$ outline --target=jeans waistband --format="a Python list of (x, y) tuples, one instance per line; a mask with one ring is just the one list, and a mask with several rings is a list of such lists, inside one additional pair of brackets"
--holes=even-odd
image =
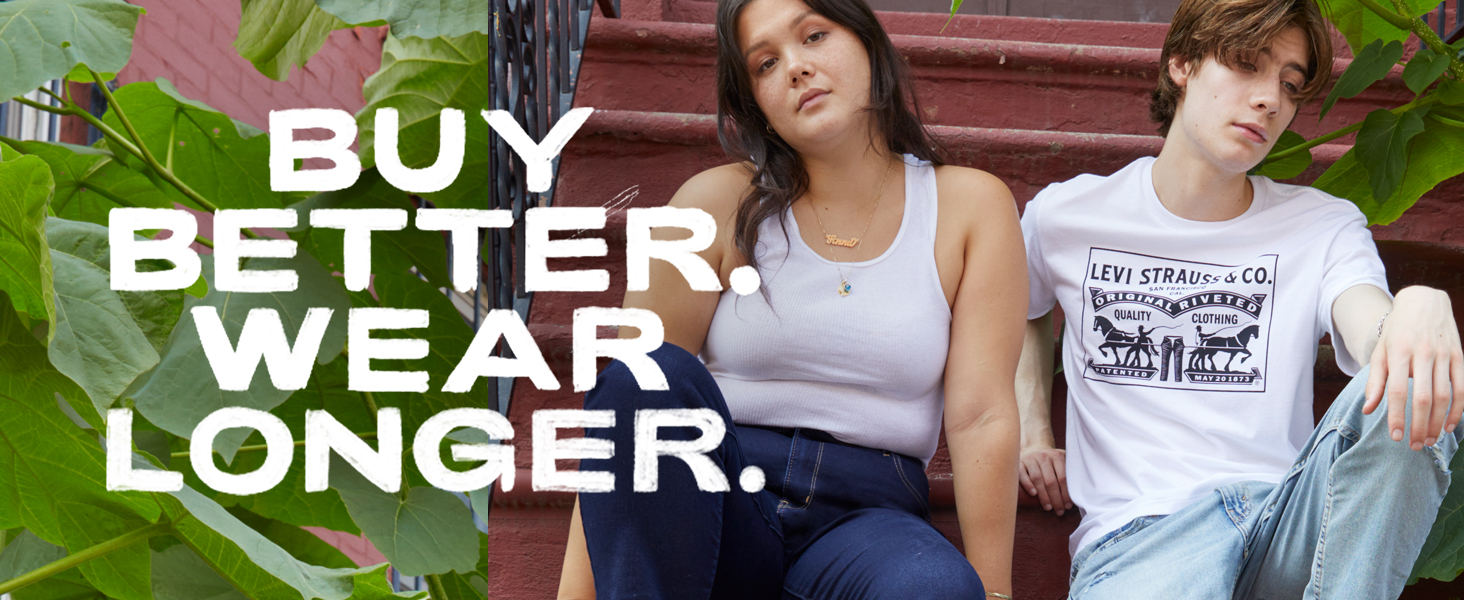
[(916, 458), (893, 451), (877, 448), (872, 448), (846, 442), (839, 440), (831, 434), (818, 429), (808, 428), (795, 428), (755, 425), (736, 425), (741, 428), (754, 428), (774, 432), (790, 438), (798, 438), (833, 444), (857, 450), (869, 450), (876, 451), (910, 460), (921, 466), (921, 472), (923, 472), (923, 462)]

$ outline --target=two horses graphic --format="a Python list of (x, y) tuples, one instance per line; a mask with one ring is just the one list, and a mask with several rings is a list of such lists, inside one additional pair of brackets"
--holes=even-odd
[(1254, 324), (1244, 327), (1235, 337), (1226, 337), (1204, 334), (1200, 326), (1196, 325), (1197, 338), (1199, 342), (1197, 347), (1191, 355), (1190, 364), (1190, 371), (1206, 370), (1206, 361), (1208, 361), (1208, 371), (1219, 371), (1215, 364), (1215, 355), (1221, 352), (1225, 352), (1229, 354), (1223, 371), (1230, 371), (1231, 364), (1238, 355), (1242, 354), (1241, 363), (1253, 355), (1246, 348), (1249, 342), (1259, 336), (1259, 326)]
[[(1153, 363), (1154, 345), (1149, 336), (1155, 329), (1146, 329), (1141, 325), (1137, 334), (1121, 330), (1105, 317), (1095, 315), (1093, 330), (1104, 335), (1104, 342), (1098, 346), (1101, 353), (1106, 359), (1111, 350), (1114, 366), (1138, 367), (1140, 357), (1146, 359), (1147, 367), (1152, 369)], [(1216, 368), (1215, 356), (1222, 352), (1228, 354), (1223, 371), (1228, 371), (1238, 355), (1242, 363), (1253, 355), (1247, 348), (1249, 342), (1258, 337), (1260, 329), (1256, 323), (1245, 327), (1233, 337), (1205, 334), (1200, 326), (1196, 326), (1198, 342), (1190, 356), (1188, 369), (1192, 371), (1222, 371)], [(1127, 355), (1121, 356), (1120, 351), (1127, 351)]]

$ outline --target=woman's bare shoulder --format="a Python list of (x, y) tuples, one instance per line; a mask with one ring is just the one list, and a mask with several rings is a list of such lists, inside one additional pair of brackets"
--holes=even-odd
[(678, 190), (668, 204), (680, 208), (696, 208), (706, 211), (721, 223), (732, 216), (741, 200), (745, 197), (750, 187), (753, 170), (749, 163), (729, 163), (702, 171), (688, 179)]
[(990, 173), (979, 169), (950, 165), (936, 167), (939, 207), (943, 222), (947, 217), (961, 220), (974, 225), (991, 219), (982, 219), (993, 214), (1015, 213), (1015, 202), (1011, 190), (1001, 179)]

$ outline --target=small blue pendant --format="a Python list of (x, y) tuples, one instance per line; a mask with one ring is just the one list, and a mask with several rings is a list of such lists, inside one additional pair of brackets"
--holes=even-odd
[(852, 286), (847, 280), (843, 280), (838, 288), (838, 292), (840, 296), (849, 296), (852, 290)]

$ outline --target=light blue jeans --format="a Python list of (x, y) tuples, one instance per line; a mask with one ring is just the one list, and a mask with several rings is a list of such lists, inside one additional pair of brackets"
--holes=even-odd
[(1380, 599), (1399, 596), (1434, 521), (1450, 481), (1449, 464), (1464, 435), (1464, 425), (1417, 453), (1389, 436), (1385, 404), (1369, 416), (1362, 413), (1367, 371), (1362, 371), (1335, 400), (1281, 483), (1243, 482), (1219, 488), (1215, 494), (1170, 515), (1140, 517), (1081, 549), (1072, 562), (1069, 598), (1073, 600), (1224, 599), (1251, 600)]

